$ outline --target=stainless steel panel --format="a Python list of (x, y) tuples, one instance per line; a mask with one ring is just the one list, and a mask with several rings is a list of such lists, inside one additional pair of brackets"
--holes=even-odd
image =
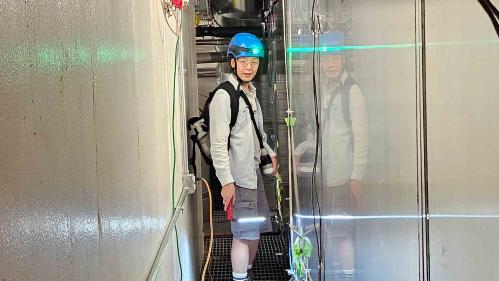
[[(294, 168), (293, 202), (294, 222), (314, 244), (314, 251), (309, 263), (313, 279), (317, 280), (318, 248), (312, 217), (316, 216), (317, 236), (322, 237), (324, 253), (323, 262), (325, 280), (335, 280), (348, 272), (343, 270), (354, 269), (358, 280), (419, 280), (420, 243), (418, 193), (417, 104), (416, 25), (417, 7), (415, 1), (317, 1), (322, 31), (318, 38), (317, 78), (318, 102), (321, 125), (320, 140), (322, 144), (319, 150), (317, 169), (317, 200), (311, 179), (316, 134), (315, 129), (312, 65), (313, 38), (310, 34), (313, 1), (287, 1), (286, 11), (287, 67), (291, 106), (297, 119), (293, 131), (292, 147), (295, 157), (303, 152), (308, 139), (308, 160), (299, 159)], [(333, 69), (327, 67), (327, 61), (332, 52), (344, 58), (342, 66), (352, 74), (361, 89), (366, 108), (368, 151), (359, 204), (352, 212), (345, 212), (337, 205), (327, 208), (338, 196), (329, 193), (344, 181), (348, 186), (352, 176), (348, 159), (351, 152), (339, 148), (342, 144), (337, 136), (327, 131), (343, 125), (325, 117), (331, 112), (338, 112), (340, 105), (330, 108), (326, 101), (334, 88)], [(321, 39), (332, 33), (342, 31), (343, 41), (329, 46), (321, 44)], [(354, 235), (343, 234), (341, 230), (343, 222), (351, 222), (356, 229)], [(330, 177), (343, 168), (347, 170), (340, 180)], [(321, 202), (322, 231), (320, 231), (317, 201)], [(353, 254), (347, 250), (350, 236), (355, 250)], [(335, 157), (343, 152), (347, 155), (344, 161)], [(353, 258), (353, 268), (347, 265), (349, 256)]]
[[(429, 180), (430, 234), (431, 276), (433, 280), (463, 281), (468, 280), (499, 280), (499, 109), (499, 40), (488, 17), (477, 1), (456, 1), (427, 1), (427, 78)], [(498, 7), (499, 1), (490, 1)]]

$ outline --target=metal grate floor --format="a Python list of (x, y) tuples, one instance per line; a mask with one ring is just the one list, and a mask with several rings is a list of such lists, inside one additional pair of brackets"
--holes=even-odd
[(213, 211), (213, 222), (216, 223), (227, 223), (229, 222), (226, 217), (226, 213), (223, 211), (222, 211), (216, 210), (218, 211)]
[[(287, 254), (288, 248), (284, 239), (281, 235), (263, 235), (261, 239), (256, 258), (253, 266), (254, 280), (264, 281), (286, 281), (290, 279), (286, 271), (289, 267), (288, 256)], [(231, 269), (230, 250), (232, 241), (232, 237), (215, 237), (211, 261), (207, 275), (206, 280), (221, 281), (231, 281)], [(208, 250), (209, 236), (205, 240), (205, 249)]]

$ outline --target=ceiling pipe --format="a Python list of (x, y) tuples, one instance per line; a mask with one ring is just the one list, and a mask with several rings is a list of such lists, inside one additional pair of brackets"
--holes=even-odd
[(263, 34), (262, 27), (249, 27), (245, 26), (233, 27), (224, 27), (202, 26), (197, 26), (196, 29), (196, 37), (202, 37), (209, 36), (225, 38), (231, 38), (236, 34), (242, 32), (246, 32), (254, 34), (258, 37), (262, 37)]
[(198, 53), (196, 54), (197, 64), (212, 63), (218, 63), (227, 62), (230, 60), (229, 59), (225, 53), (221, 52), (209, 52), (207, 53)]
[(215, 45), (220, 46), (225, 45), (226, 47), (229, 43), (229, 40), (227, 39), (197, 39), (196, 41), (196, 45), (202, 46), (203, 45)]

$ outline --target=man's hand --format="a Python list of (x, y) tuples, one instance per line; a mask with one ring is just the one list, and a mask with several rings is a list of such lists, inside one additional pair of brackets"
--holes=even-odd
[(357, 209), (359, 207), (360, 199), (361, 186), (361, 182), (353, 179), (351, 179), (350, 182), (350, 189), (354, 205)]
[(234, 183), (231, 183), (224, 185), (222, 188), (221, 194), (223, 199), (224, 209), (226, 212), (230, 201), (233, 200), (232, 204), (234, 205), (235, 203), (235, 187)]
[(273, 169), (274, 172), (273, 173), (274, 177), (275, 176), (278, 170), (278, 160), (277, 156), (272, 156), (274, 157), (271, 157)]

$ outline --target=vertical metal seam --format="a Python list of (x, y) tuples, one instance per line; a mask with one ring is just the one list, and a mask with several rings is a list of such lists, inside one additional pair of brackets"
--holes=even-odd
[(418, 201), (420, 220), (420, 255), (419, 259), (420, 263), (420, 274), (419, 279), (422, 281), (430, 281), (431, 277), (430, 262), (430, 253), (429, 210), (429, 195), (428, 172), (427, 113), (427, 99), (426, 52), (426, 6), (425, 0), (416, 0), (416, 32), (415, 36), (416, 42), (416, 79), (417, 89), (416, 93), (418, 97), (417, 102), (417, 127), (418, 140), (417, 138), (418, 160)]
[(425, 228), (425, 250), (426, 280), (431, 281), (431, 272), (430, 263), (431, 259), (430, 252), (430, 235), (429, 212), (429, 184), (428, 177), (429, 173), (428, 168), (428, 145), (427, 132), (428, 134), (427, 125), (427, 75), (426, 63), (427, 59), (426, 54), (426, 11), (425, 0), (422, 0), (421, 13), (421, 21), (422, 27), (421, 31), (422, 35), (422, 97), (422, 112), (423, 122), (422, 127), (423, 133), (422, 137), (423, 151), (423, 178), (424, 182), (423, 185), (424, 213), (422, 217)]
[[(417, 186), (416, 191), (416, 197), (417, 211), (418, 215), (421, 215), (421, 187), (420, 181), (421, 175), (420, 162), (420, 146), (419, 148), (420, 141), (419, 120), (420, 122), (419, 109), (419, 74), (420, 70), (419, 63), (420, 65), (418, 42), (419, 44), (418, 28), (419, 18), (418, 13), (420, 6), (418, 0), (415, 0), (414, 3), (414, 47), (414, 61), (415, 69), (414, 73), (415, 83), (415, 96), (416, 100), (415, 113), (416, 123), (415, 121), (416, 145), (416, 173), (417, 171), (416, 182)], [(418, 220), (418, 247), (419, 251), (418, 262), (418, 280), (423, 281), (422, 277), (423, 267), (423, 260), (422, 239), (421, 235), (422, 231), (421, 220)]]

